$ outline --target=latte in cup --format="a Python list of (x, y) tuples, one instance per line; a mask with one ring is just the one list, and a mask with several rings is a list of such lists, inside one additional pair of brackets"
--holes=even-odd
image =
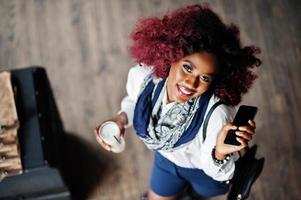
[(108, 122), (104, 122), (100, 127), (98, 131), (98, 133), (101, 139), (107, 144), (111, 146), (111, 151), (115, 153), (119, 153), (123, 151), (125, 148), (125, 143), (124, 139), (121, 135), (121, 132), (119, 127), (117, 123), (113, 121), (106, 121)]

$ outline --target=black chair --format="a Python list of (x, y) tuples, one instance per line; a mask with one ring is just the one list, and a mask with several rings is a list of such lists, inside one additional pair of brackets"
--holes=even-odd
[(0, 183), (0, 199), (52, 199), (63, 200), (70, 199), (70, 193), (64, 182), (60, 172), (61, 161), (60, 156), (61, 139), (64, 133), (63, 125), (57, 108), (47, 76), (46, 71), (40, 67), (28, 67), (30, 68), (11, 70), (13, 84), (17, 89), (17, 98), (16, 100), (18, 115), (20, 122), (20, 127), (18, 134), (20, 144), (22, 165), (24, 170), (23, 174), (4, 178)]
[(235, 170), (233, 179), (231, 181), (231, 188), (228, 194), (228, 200), (243, 200), (248, 198), (253, 184), (262, 172), (264, 164), (264, 158), (256, 159), (255, 155), (257, 150), (257, 145), (253, 145), (252, 147), (246, 149), (246, 151), (242, 157), (236, 162), (236, 168)]

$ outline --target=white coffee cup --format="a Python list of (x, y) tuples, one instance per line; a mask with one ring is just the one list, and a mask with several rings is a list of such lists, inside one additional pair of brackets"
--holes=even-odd
[(111, 146), (111, 151), (115, 153), (119, 153), (123, 151), (125, 148), (125, 141), (123, 137), (121, 136), (121, 132), (119, 127), (117, 123), (113, 121), (106, 121), (108, 122), (104, 122), (100, 127), (98, 131), (98, 134), (103, 141), (107, 144)]

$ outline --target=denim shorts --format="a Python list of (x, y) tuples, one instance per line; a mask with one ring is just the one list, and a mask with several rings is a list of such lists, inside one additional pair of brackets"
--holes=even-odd
[(155, 155), (152, 173), (150, 184), (152, 191), (161, 196), (173, 196), (177, 194), (182, 191), (184, 187), (190, 184), (197, 194), (203, 197), (209, 197), (224, 194), (229, 190), (229, 185), (225, 182), (216, 181), (207, 175), (200, 169), (193, 169), (180, 167), (176, 165), (161, 155), (160, 153), (156, 152)]

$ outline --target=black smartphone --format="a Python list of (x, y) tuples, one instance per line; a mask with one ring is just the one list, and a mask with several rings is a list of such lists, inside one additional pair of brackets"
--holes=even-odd
[[(238, 127), (241, 126), (245, 126), (249, 125), (248, 122), (248, 120), (254, 120), (255, 116), (256, 116), (257, 110), (258, 108), (254, 106), (242, 105), (241, 105), (235, 116), (233, 123), (234, 125)], [(225, 144), (229, 144), (239, 146), (240, 144), (236, 139), (236, 137), (238, 137), (235, 133), (236, 130), (230, 130), (227, 135), (224, 142)]]

